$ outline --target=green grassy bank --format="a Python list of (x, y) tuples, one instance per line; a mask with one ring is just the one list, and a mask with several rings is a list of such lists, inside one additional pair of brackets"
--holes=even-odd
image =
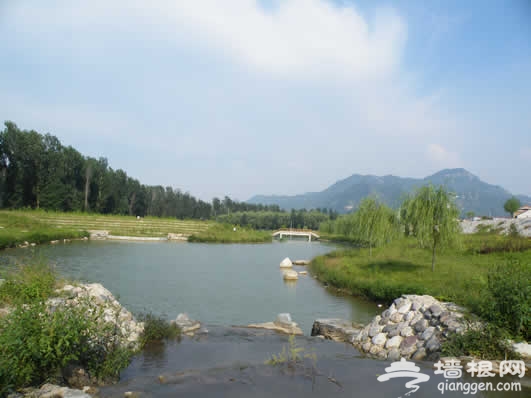
[(37, 219), (29, 214), (25, 214), (24, 212), (0, 211), (0, 249), (3, 249), (23, 244), (24, 242), (33, 243), (42, 243), (49, 242), (53, 240), (81, 238), (89, 235), (85, 229), (70, 226), (59, 227), (43, 220)]
[(271, 234), (267, 231), (259, 231), (249, 228), (238, 228), (234, 231), (232, 225), (218, 223), (214, 221), (180, 220), (173, 218), (163, 218), (149, 217), (138, 219), (129, 216), (54, 212), (34, 210), (0, 210), (0, 249), (21, 245), (25, 242), (32, 243), (48, 243), (53, 240), (81, 238), (89, 235), (89, 230), (105, 230), (111, 235), (138, 237), (166, 237), (170, 233), (187, 235), (190, 242), (233, 243), (251, 243), (266, 242), (271, 240)]
[(218, 223), (213, 225), (208, 229), (191, 235), (188, 240), (192, 242), (219, 243), (260, 243), (271, 242), (272, 238), (271, 231), (253, 230), (255, 229), (236, 227), (235, 231), (233, 226), (228, 224), (220, 224)]

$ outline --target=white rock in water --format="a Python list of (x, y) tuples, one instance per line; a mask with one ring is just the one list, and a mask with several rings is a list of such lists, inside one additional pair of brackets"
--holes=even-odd
[(188, 321), (190, 320), (188, 314), (184, 313), (179, 313), (176, 319), (177, 322)]
[(280, 264), (280, 267), (283, 268), (291, 268), (292, 266), (292, 261), (288, 258), (290, 257), (286, 257)]
[(275, 323), (286, 324), (291, 325), (293, 321), (292, 320), (290, 313), (279, 313), (276, 318)]
[(284, 280), (297, 280), (298, 278), (298, 274), (296, 271), (290, 270), (286, 270), (285, 272), (284, 270), (283, 276)]

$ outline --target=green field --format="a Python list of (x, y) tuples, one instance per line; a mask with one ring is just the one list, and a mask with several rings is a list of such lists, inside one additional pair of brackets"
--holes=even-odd
[(31, 210), (0, 210), (0, 249), (28, 243), (45, 243), (54, 240), (80, 238), (88, 236), (90, 231), (106, 231), (111, 235), (135, 237), (167, 237), (169, 233), (186, 235), (191, 242), (240, 243), (249, 243), (266, 242), (271, 240), (271, 232), (237, 227), (235, 232), (232, 225), (218, 223), (214, 221), (182, 220), (171, 218), (164, 218), (148, 217), (139, 219), (129, 216), (55, 212)]
[(9, 210), (2, 210), (0, 214), (0, 249), (17, 246), (25, 242), (32, 243), (43, 243), (61, 239), (81, 238), (89, 235), (88, 231), (95, 230), (106, 230), (110, 235), (149, 237), (165, 237), (170, 233), (189, 235), (205, 232), (215, 223), (195, 220), (181, 220), (166, 218), (156, 218), (148, 217), (138, 220), (134, 217), (111, 215), (51, 212), (28, 210), (19, 211)]

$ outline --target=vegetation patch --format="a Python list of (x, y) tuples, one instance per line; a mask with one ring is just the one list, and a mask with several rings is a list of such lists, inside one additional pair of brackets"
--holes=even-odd
[(197, 233), (192, 234), (188, 239), (191, 242), (220, 243), (259, 243), (270, 242), (272, 238), (270, 231), (259, 231), (247, 228), (225, 224), (216, 224), (207, 230)]
[(174, 324), (172, 324), (162, 317), (149, 313), (147, 314), (140, 314), (136, 317), (139, 321), (144, 322), (144, 330), (141, 336), (141, 345), (143, 346), (150, 343), (161, 342), (167, 339), (175, 338), (181, 335), (181, 330)]
[(0, 303), (10, 305), (10, 312), (0, 319), (0, 397), (21, 388), (48, 382), (63, 384), (68, 383), (66, 369), (72, 366), (77, 366), (86, 370), (91, 384), (106, 383), (118, 379), (120, 370), (127, 366), (134, 352), (121, 344), (122, 332), (114, 323), (105, 321), (104, 307), (100, 306), (90, 297), (81, 297), (74, 303), (50, 306), (45, 301), (52, 297), (55, 289), (59, 284), (52, 269), (42, 264), (22, 266), (18, 271), (9, 273), (0, 287)]

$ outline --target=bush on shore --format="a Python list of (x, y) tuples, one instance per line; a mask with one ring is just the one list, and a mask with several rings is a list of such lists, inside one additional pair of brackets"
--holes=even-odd
[(53, 309), (44, 303), (52, 294), (57, 282), (53, 270), (48, 266), (36, 264), (24, 266), (17, 272), (10, 273), (0, 288), (0, 303), (12, 306), (11, 312), (0, 320), (0, 397), (17, 389), (50, 381), (61, 383), (65, 382), (63, 373), (67, 366), (74, 365), (87, 370), (92, 384), (116, 380), (120, 371), (128, 364), (133, 352), (120, 345), (121, 332), (114, 324), (103, 321), (103, 308), (98, 306), (88, 298), (81, 300), (75, 305), (59, 306)]

